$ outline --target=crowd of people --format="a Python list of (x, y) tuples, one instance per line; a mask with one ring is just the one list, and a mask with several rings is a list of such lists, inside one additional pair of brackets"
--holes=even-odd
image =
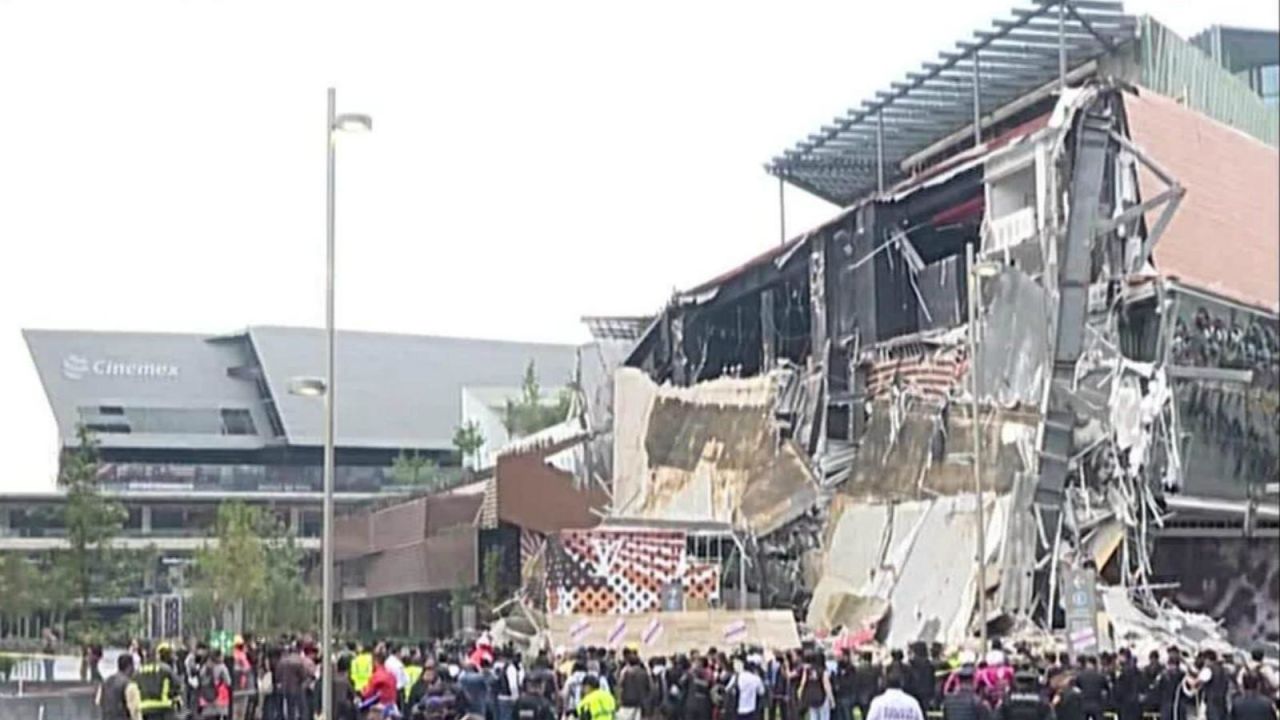
[[(334, 719), (404, 718), (408, 720), (867, 720), (1038, 720), (1145, 720), (1276, 720), (1277, 673), (1258, 653), (1241, 663), (1206, 650), (1190, 659), (1174, 648), (1150, 654), (1142, 665), (1130, 650), (1073, 658), (1059, 653), (1034, 653), (1021, 645), (1006, 651), (997, 641), (983, 658), (964, 651), (945, 656), (941, 646), (918, 643), (880, 658), (870, 652), (830, 652), (816, 646), (784, 652), (745, 647), (642, 658), (640, 647), (588, 648), (524, 656), (510, 647), (496, 647), (484, 635), (474, 642), (348, 644), (332, 653)], [(164, 643), (120, 655), (117, 672), (102, 683), (99, 698), (104, 720), (175, 720), (180, 717), (262, 720), (310, 720), (320, 711), (321, 663), (317, 644), (307, 635), (266, 642), (238, 637), (229, 655), (198, 643), (178, 653)]]

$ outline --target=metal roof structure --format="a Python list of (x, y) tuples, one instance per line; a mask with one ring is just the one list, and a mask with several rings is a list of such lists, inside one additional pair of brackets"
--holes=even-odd
[(902, 175), (908, 160), (960, 130), (972, 126), (976, 114), (986, 123), (991, 113), (1028, 94), (1064, 79), (1072, 72), (1134, 38), (1136, 20), (1124, 13), (1122, 3), (1112, 0), (1033, 0), (1032, 7), (1012, 9), (1011, 18), (994, 20), (991, 29), (975, 31), (972, 38), (957, 42), (954, 50), (940, 52), (937, 60), (923, 63), (921, 68), (861, 103), (766, 164), (768, 173), (838, 205), (847, 205)]
[(594, 339), (599, 340), (638, 340), (653, 321), (654, 316), (586, 316), (581, 319), (587, 326)]

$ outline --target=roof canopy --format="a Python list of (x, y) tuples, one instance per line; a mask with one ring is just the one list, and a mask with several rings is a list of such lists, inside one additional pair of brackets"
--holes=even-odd
[(878, 188), (881, 178), (888, 182), (910, 167), (912, 158), (957, 131), (972, 125), (975, 76), (977, 81), (980, 112), (985, 116), (1029, 93), (1055, 82), (1060, 74), (1060, 48), (1068, 72), (1092, 61), (1133, 37), (1136, 20), (1124, 14), (1122, 3), (1109, 0), (1035, 0), (1033, 7), (1012, 9), (1011, 18), (994, 21), (991, 29), (976, 31), (970, 39), (957, 42), (954, 50), (940, 52), (936, 61), (922, 63), (922, 67), (825, 125), (765, 166), (771, 174), (832, 202), (845, 205)]

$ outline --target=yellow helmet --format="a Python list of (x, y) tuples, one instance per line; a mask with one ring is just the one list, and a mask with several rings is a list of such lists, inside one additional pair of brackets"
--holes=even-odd
[(169, 642), (163, 641), (156, 645), (156, 652), (159, 653), (173, 650)]

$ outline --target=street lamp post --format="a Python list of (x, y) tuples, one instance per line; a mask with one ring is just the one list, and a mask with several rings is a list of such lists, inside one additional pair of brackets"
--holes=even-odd
[(332, 618), (334, 599), (334, 553), (333, 542), (334, 508), (333, 504), (335, 445), (335, 292), (335, 141), (338, 133), (345, 131), (369, 131), (373, 128), (370, 116), (361, 114), (336, 114), (336, 90), (330, 87), (327, 92), (326, 148), (327, 158), (325, 349), (324, 413), (323, 498), (321, 658), (322, 666), (321, 720), (333, 720), (332, 698), (333, 670), (331, 663), (333, 640)]
[(966, 248), (968, 329), (967, 333), (970, 381), (972, 439), (973, 446), (972, 455), (973, 478), (976, 498), (977, 546), (977, 565), (978, 569), (977, 592), (981, 654), (985, 655), (988, 645), (987, 621), (988, 615), (986, 592), (986, 535), (983, 484), (981, 474), (981, 435), (979, 385), (979, 360), (977, 352), (977, 311), (980, 301), (981, 279), (999, 274), (1000, 269), (997, 264), (990, 262), (975, 263), (974, 245), (968, 244)]

